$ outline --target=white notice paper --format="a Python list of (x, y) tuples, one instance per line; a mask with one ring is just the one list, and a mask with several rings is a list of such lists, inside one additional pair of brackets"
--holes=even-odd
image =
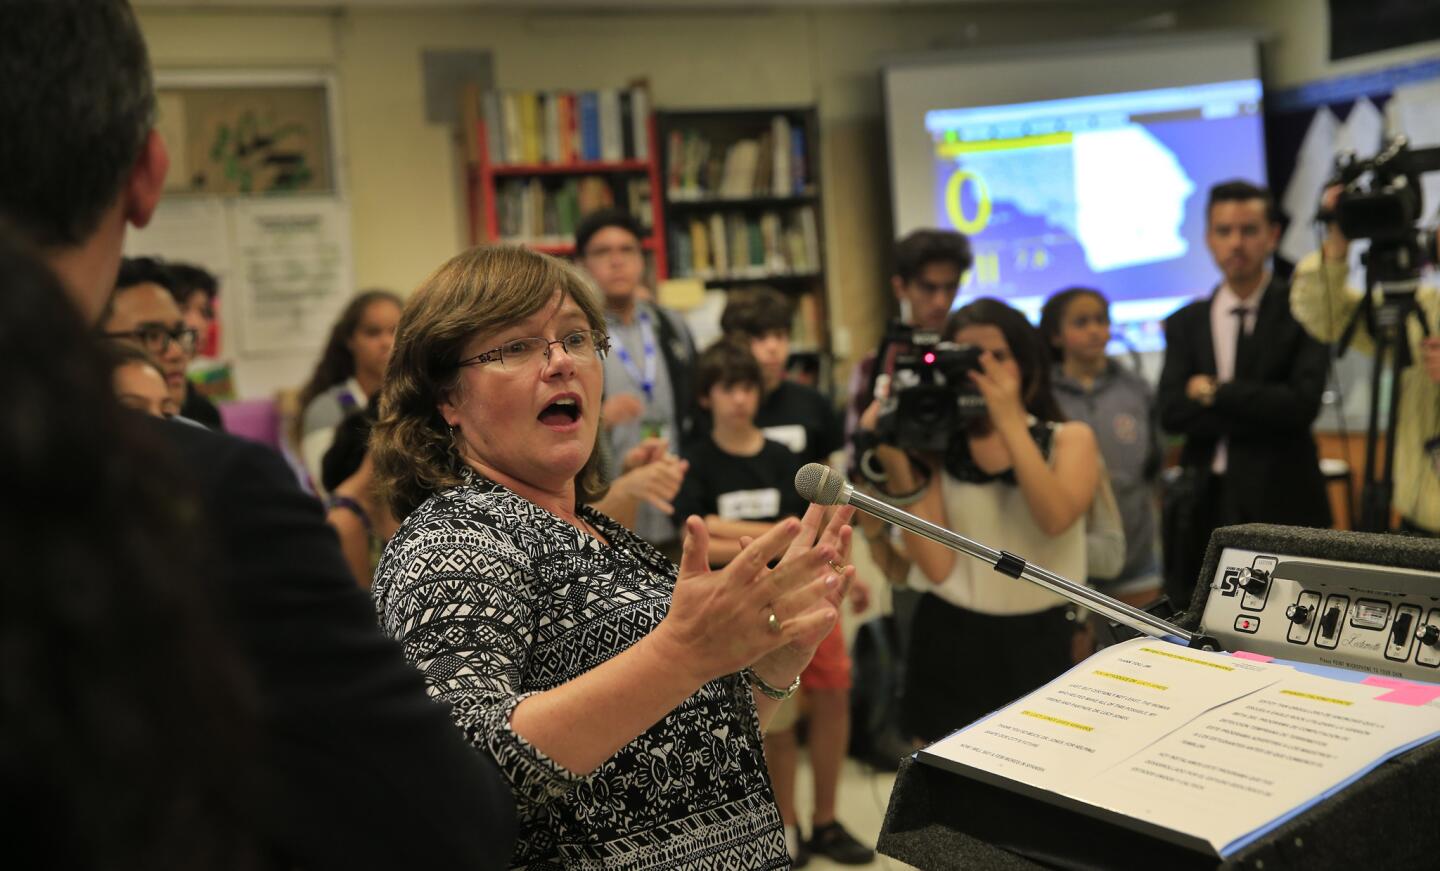
[(235, 247), (238, 260), (231, 285), (241, 298), (240, 341), (245, 352), (286, 353), (298, 348), (321, 348), (332, 322), (351, 295), (348, 213), (342, 204), (328, 196), (296, 196), (239, 199), (234, 205)]
[(1395, 693), (1395, 687), (1313, 675), (1288, 665), (1196, 651), (1156, 640), (1138, 639), (1101, 651), (1041, 689), (921, 751), (922, 762), (979, 773), (989, 782), (1024, 784), (1209, 844), (1217, 856), (1226, 856), (1399, 751), (1440, 735), (1440, 694)]

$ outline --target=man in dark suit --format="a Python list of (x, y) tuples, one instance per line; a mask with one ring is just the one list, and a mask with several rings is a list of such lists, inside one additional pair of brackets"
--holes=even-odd
[[(352, 580), (317, 504), (299, 491), (282, 460), (269, 449), (185, 424), (155, 420), (152, 426), (193, 478), (205, 522), (208, 572), (195, 580), (205, 588), (221, 623), (243, 655), (257, 694), (262, 738), (255, 763), (263, 791), (257, 812), (257, 833), (279, 868), (500, 868), (506, 866), (515, 833), (513, 798), (494, 765), (467, 745), (444, 710), (427, 699), (421, 677), (377, 627), (371, 604)], [(169, 160), (154, 127), (155, 98), (145, 46), (126, 0), (11, 0), (0, 5), (0, 116), (7, 120), (0, 142), (0, 215), (42, 251), (83, 316), (96, 323), (115, 281), (126, 225), (145, 226), (158, 203)]]
[(1330, 514), (1311, 426), (1318, 413), (1327, 370), (1327, 352), (1291, 317), (1288, 284), (1272, 275), (1269, 262), (1281, 234), (1270, 192), (1246, 182), (1234, 181), (1212, 187), (1207, 206), (1207, 244), (1224, 279), (1210, 297), (1182, 308), (1166, 321), (1166, 355), (1156, 400), (1163, 429), (1186, 437), (1180, 460), (1195, 500), (1183, 518), (1167, 518), (1167, 588), (1179, 607), (1188, 605), (1211, 532), (1217, 527), (1250, 521), (1328, 527)]

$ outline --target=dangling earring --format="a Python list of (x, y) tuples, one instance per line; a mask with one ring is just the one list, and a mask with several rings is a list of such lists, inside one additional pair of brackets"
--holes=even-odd
[(448, 429), (450, 437), (449, 452), (453, 470), (464, 480), (468, 480), (467, 474), (469, 470), (469, 466), (465, 461), (460, 442), (460, 427), (455, 424), (449, 424)]

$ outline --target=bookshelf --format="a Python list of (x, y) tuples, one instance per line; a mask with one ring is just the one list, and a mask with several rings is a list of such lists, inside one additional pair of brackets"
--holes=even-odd
[(813, 105), (711, 110), (663, 110), (656, 113), (657, 138), (661, 149), (662, 196), (671, 277), (699, 277), (709, 288), (733, 290), (767, 284), (795, 298), (796, 320), (792, 334), (793, 362), (815, 370), (819, 382), (828, 383), (830, 363), (825, 325), (826, 286), (819, 165), (819, 129), (817, 113)]
[(655, 123), (645, 85), (590, 91), (466, 91), (462, 99), (468, 217), (470, 243), (519, 243), (551, 255), (573, 257), (575, 228), (584, 215), (601, 208), (615, 207), (629, 211), (651, 232), (642, 242), (656, 280), (668, 275), (662, 201), (656, 196), (661, 182)]

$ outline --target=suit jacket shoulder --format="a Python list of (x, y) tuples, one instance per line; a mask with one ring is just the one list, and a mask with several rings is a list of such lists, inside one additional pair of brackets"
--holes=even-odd
[[(404, 658), (398, 646), (380, 631), (369, 598), (353, 582), (317, 501), (300, 490), (284, 461), (268, 447), (194, 427), (157, 421), (156, 426), (196, 485), (209, 534), (206, 578), (222, 620), (247, 660), (261, 703), (268, 801), (262, 823), (276, 853), (289, 865), (310, 868), (501, 868), (506, 864), (515, 831), (513, 799), (494, 766), (465, 743), (442, 706), (428, 700), (421, 675)], [(384, 826), (364, 823), (383, 812)]]

